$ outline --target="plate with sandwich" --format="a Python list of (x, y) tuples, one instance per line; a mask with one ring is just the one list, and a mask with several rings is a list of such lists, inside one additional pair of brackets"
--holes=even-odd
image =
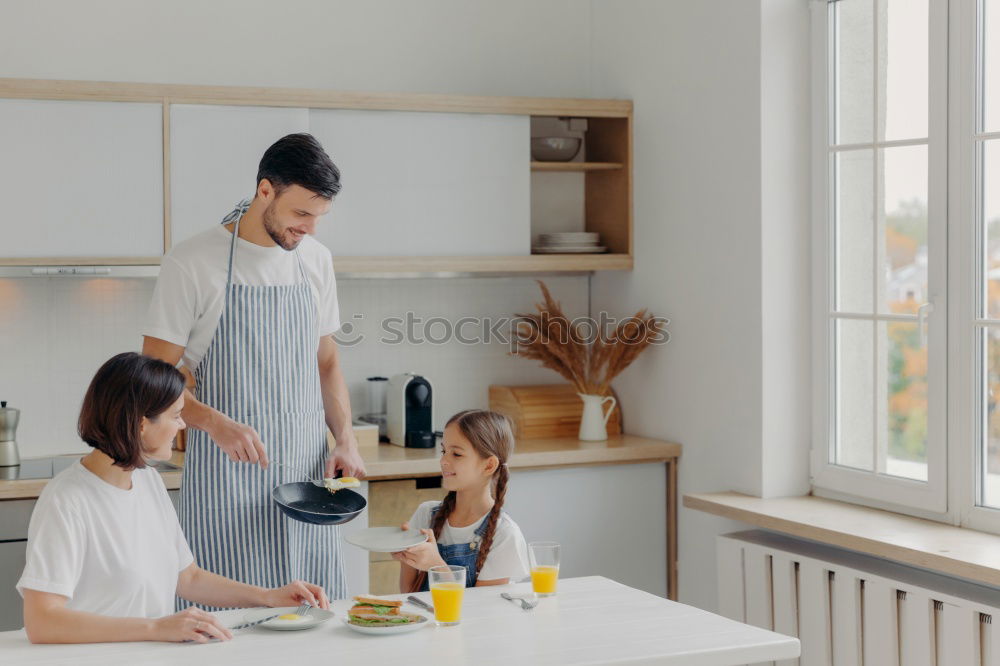
[(347, 542), (369, 551), (387, 553), (399, 552), (427, 541), (427, 536), (416, 530), (403, 530), (397, 527), (372, 527), (351, 532), (344, 537)]
[(353, 597), (355, 605), (348, 610), (344, 623), (350, 628), (361, 633), (376, 635), (384, 635), (406, 633), (418, 630), (429, 624), (428, 618), (422, 614), (401, 612), (402, 601), (383, 599), (371, 596), (362, 595)]

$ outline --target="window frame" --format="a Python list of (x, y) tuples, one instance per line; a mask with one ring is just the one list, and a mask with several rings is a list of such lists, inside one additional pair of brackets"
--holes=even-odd
[[(962, 526), (1000, 534), (1000, 509), (978, 505), (980, 494), (980, 425), (983, 418), (977, 385), (980, 370), (977, 345), (978, 294), (980, 265), (978, 256), (983, 226), (978, 209), (980, 200), (977, 138), (978, 133), (980, 33), (978, 27), (980, 0), (953, 0), (950, 18), (952, 51), (949, 75), (956, 91), (949, 100), (951, 141), (949, 191), (955, 194), (951, 199), (949, 209), (950, 217), (963, 223), (951, 225), (949, 236), (952, 265), (949, 280), (955, 305), (948, 324), (955, 333), (952, 351), (955, 359), (950, 368), (953, 399), (950, 403), (949, 455), (952, 465), (949, 496), (956, 522)], [(1000, 2), (992, 1), (1000, 11)]]
[[(815, 2), (812, 7), (812, 33), (813, 173), (812, 182), (813, 216), (813, 309), (812, 316), (813, 362), (813, 444), (811, 454), (811, 483), (814, 494), (853, 501), (918, 515), (947, 516), (950, 490), (955, 485), (949, 477), (949, 420), (948, 313), (947, 285), (952, 283), (945, 271), (954, 264), (948, 256), (949, 170), (948, 82), (950, 57), (939, 60), (934, 54), (949, 51), (949, 4), (947, 0), (929, 0), (928, 139), (928, 299), (935, 309), (928, 317), (928, 481), (922, 482), (857, 470), (830, 463), (830, 453), (835, 443), (835, 413), (833, 407), (836, 372), (833, 346), (836, 321), (834, 249), (836, 242), (831, 203), (833, 184), (830, 126), (835, 102), (829, 93), (835, 65), (833, 45), (829, 39), (830, 2)], [(877, 155), (885, 142), (874, 136), (871, 145)], [(879, 191), (874, 193), (874, 211), (882, 204)], [(869, 320), (885, 321), (876, 313)], [(878, 38), (877, 25), (873, 35)]]

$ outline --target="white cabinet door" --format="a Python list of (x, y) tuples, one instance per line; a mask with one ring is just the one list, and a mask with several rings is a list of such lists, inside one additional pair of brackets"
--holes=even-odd
[(520, 527), (527, 541), (557, 541), (562, 545), (560, 577), (600, 575), (660, 596), (666, 596), (666, 477), (664, 463), (512, 471), (504, 509)]
[(26, 560), (26, 540), (0, 542), (0, 631), (9, 631), (23, 628), (23, 606), (21, 597), (15, 586), (23, 571)]
[(530, 119), (525, 116), (310, 109), (310, 129), (342, 171), (343, 188), (328, 216), (318, 225), (317, 238), (331, 249), (335, 256), (470, 255), (526, 255), (530, 253)]
[(33, 257), (159, 257), (163, 250), (162, 105), (137, 103), (0, 99), (0, 195), (4, 208), (0, 220), (0, 258)]
[(171, 245), (176, 244), (219, 223), (239, 200), (254, 196), (259, 161), (268, 147), (287, 134), (308, 131), (308, 110), (294, 108), (202, 105), (171, 105), (170, 114), (171, 200)]

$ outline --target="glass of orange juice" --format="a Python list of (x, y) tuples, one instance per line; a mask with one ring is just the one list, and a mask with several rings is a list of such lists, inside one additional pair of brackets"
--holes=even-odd
[(452, 626), (460, 624), (462, 603), (466, 584), (466, 570), (464, 566), (443, 565), (432, 567), (428, 571), (428, 581), (433, 603), (436, 622), (438, 626)]
[(534, 593), (541, 597), (554, 596), (556, 592), (560, 563), (560, 544), (553, 542), (534, 542), (529, 544), (529, 552), (532, 586)]

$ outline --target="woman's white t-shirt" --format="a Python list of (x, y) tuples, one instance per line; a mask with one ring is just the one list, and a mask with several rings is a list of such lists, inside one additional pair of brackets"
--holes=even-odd
[(41, 492), (30, 521), (25, 569), (16, 586), (20, 594), (25, 588), (69, 597), (67, 608), (114, 617), (161, 617), (173, 613), (178, 574), (194, 561), (161, 477), (151, 468), (133, 470), (131, 489), (125, 490), (109, 484), (91, 472), (78, 461), (52, 479)]
[[(493, 542), (484, 564), (477, 577), (483, 580), (492, 580), (508, 578), (514, 581), (529, 576), (529, 568), (527, 558), (527, 546), (520, 528), (507, 514), (501, 512), (501, 517), (496, 526)], [(472, 542), (476, 531), (489, 514), (466, 527), (453, 527), (447, 520), (437, 542), (442, 545), (452, 545)], [(416, 510), (409, 521), (409, 526), (411, 530), (427, 529), (431, 527), (432, 510), (441, 504), (436, 501), (423, 502)]]
[[(193, 372), (207, 351), (216, 331), (224, 304), (229, 252), (232, 234), (222, 223), (215, 226), (177, 245), (162, 258), (159, 274), (142, 334), (184, 347), (183, 364)], [(318, 310), (319, 336), (333, 335), (340, 327), (339, 308), (332, 256), (327, 248), (310, 236), (305, 236), (294, 251), (287, 251), (279, 246), (265, 247), (238, 238), (233, 269), (233, 284), (261, 286), (295, 285), (302, 281), (297, 257), (301, 259), (306, 280), (311, 288)]]

